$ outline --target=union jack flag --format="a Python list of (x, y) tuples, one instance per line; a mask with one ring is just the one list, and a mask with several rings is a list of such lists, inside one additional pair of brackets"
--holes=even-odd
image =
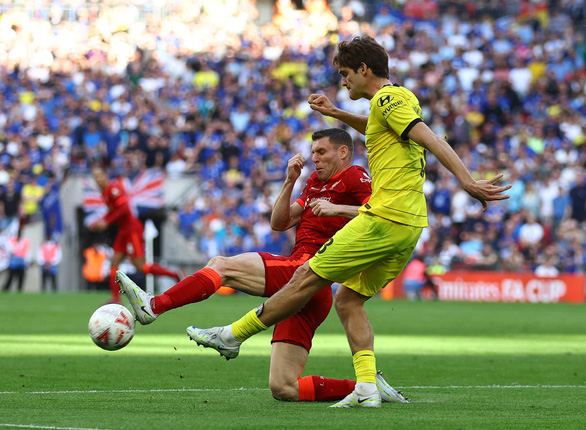
[[(118, 178), (114, 179), (121, 183), (128, 196), (131, 209), (136, 217), (141, 209), (158, 209), (164, 207), (164, 190), (163, 188), (165, 176), (164, 172), (160, 169), (148, 169), (141, 171), (132, 181), (128, 178)], [(83, 200), (82, 207), (86, 214), (83, 225), (88, 226), (105, 216), (108, 210), (103, 200), (102, 195), (100, 190), (93, 180), (88, 178), (82, 178), (82, 184)]]

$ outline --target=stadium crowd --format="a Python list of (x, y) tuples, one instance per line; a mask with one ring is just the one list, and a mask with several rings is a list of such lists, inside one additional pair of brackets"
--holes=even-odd
[[(192, 175), (201, 186), (197, 196), (181, 204), (172, 214), (182, 234), (194, 241), (205, 258), (260, 250), (284, 255), (290, 248), (294, 235), (271, 232), (269, 220), (273, 200), (283, 181), (289, 156), (299, 152), (310, 160), (310, 133), (336, 124), (310, 112), (306, 99), (311, 92), (322, 92), (347, 111), (367, 113), (369, 103), (350, 101), (330, 60), (337, 41), (369, 33), (388, 49), (393, 81), (414, 91), (434, 132), (447, 138), (475, 176), (488, 178), (502, 171), (505, 183), (513, 183), (510, 200), (490, 204), (486, 213), (459, 188), (450, 173), (428, 155), (426, 191), (429, 205), (429, 222), (416, 253), (427, 262), (449, 267), (556, 274), (586, 271), (586, 6), (580, 0), (539, 1), (445, 1), (421, 0), (375, 2), (344, 1), (334, 13), (324, 0), (307, 0), (301, 10), (288, 0), (278, 0), (272, 20), (260, 27), (254, 0), (216, 3), (169, 1), (164, 14), (148, 2), (98, 2), (89, 4), (73, 0), (45, 1), (46, 8), (30, 14), (2, 2), (0, 8), (0, 178), (3, 219), (39, 216), (44, 195), (71, 172), (88, 172), (90, 163), (96, 161), (127, 177), (145, 168), (163, 168), (169, 177)], [(353, 133), (357, 146), (354, 163), (368, 167), (362, 137)], [(313, 170), (309, 161), (305, 176)]]

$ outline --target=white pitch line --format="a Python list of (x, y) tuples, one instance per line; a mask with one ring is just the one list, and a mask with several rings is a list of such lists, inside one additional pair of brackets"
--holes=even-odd
[(76, 390), (54, 391), (35, 391), (29, 392), (7, 391), (0, 392), (0, 395), (13, 394), (32, 394), (36, 395), (41, 394), (89, 394), (112, 393), (145, 393), (168, 392), (208, 392), (231, 391), (268, 391), (268, 388), (248, 388), (240, 387), (242, 388), (222, 389), (190, 389), (186, 388), (178, 389), (155, 389), (131, 390), (133, 389), (125, 390)]
[[(82, 394), (137, 393), (177, 392), (210, 392), (233, 391), (268, 391), (268, 388), (242, 388), (222, 389), (191, 389), (187, 388), (175, 389), (157, 389), (131, 390), (76, 390), (54, 391), (33, 391), (29, 392), (7, 391), (0, 392), (0, 395), (23, 394), (39, 395), (48, 394)], [(466, 386), (462, 385), (442, 386), (407, 386), (395, 387), (402, 390), (419, 389), (562, 389), (566, 388), (573, 389), (586, 389), (586, 385), (518, 385), (470, 385)]]
[(479, 385), (475, 386), (474, 385), (468, 386), (421, 386), (399, 387), (397, 388), (406, 389), (507, 389), (526, 388), (530, 389), (532, 388), (536, 389), (543, 388), (547, 389), (564, 388), (577, 388), (581, 389), (586, 388), (586, 385), (516, 385), (487, 385), (483, 386)]
[(99, 430), (101, 429), (93, 428), (88, 428), (68, 427), (46, 426), (34, 425), (12, 424), (4, 423), (0, 423), (0, 427), (9, 427), (20, 428), (39, 429), (62, 430)]

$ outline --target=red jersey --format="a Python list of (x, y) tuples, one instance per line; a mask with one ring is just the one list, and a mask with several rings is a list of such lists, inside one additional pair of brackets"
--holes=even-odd
[(125, 191), (124, 187), (119, 180), (112, 180), (102, 192), (103, 199), (108, 208), (108, 212), (105, 216), (104, 219), (108, 224), (117, 223), (119, 229), (133, 229), (139, 224), (142, 228), (142, 224), (138, 218), (132, 213), (129, 203), (129, 199)]
[(326, 200), (334, 204), (357, 206), (362, 206), (371, 196), (371, 180), (364, 168), (357, 166), (352, 166), (344, 171), (339, 173), (326, 182), (319, 180), (316, 171), (311, 175), (301, 195), (296, 201), (303, 209), (300, 221), (297, 227), (295, 244), (291, 254), (304, 253), (314, 255), (323, 244), (347, 223), (350, 219), (342, 216), (330, 217), (319, 217), (313, 214), (310, 203), (317, 200)]

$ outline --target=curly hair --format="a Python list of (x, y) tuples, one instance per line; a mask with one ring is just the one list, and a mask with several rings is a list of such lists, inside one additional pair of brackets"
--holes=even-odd
[(356, 73), (363, 62), (370, 68), (375, 76), (383, 78), (389, 78), (388, 54), (383, 46), (382, 46), (371, 37), (367, 36), (353, 38), (351, 41), (343, 41), (338, 44), (337, 48), (337, 52), (334, 57), (332, 62), (335, 67), (348, 67)]

